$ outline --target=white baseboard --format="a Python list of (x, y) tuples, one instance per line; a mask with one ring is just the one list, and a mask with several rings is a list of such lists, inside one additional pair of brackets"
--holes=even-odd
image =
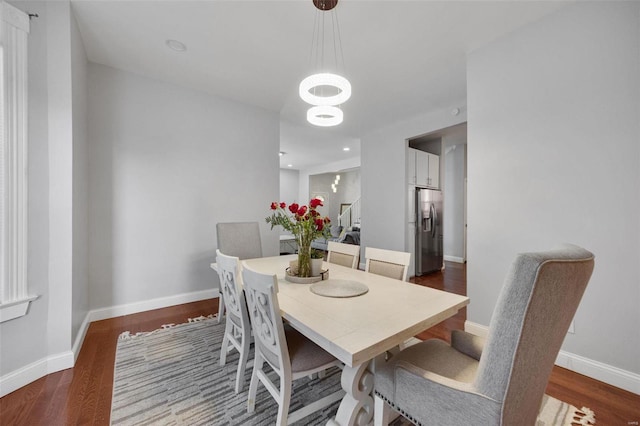
[(90, 324), (90, 316), (91, 312), (88, 312), (85, 317), (82, 323), (73, 345), (72, 350), (74, 357), (74, 366), (77, 359), (85, 337)]
[(457, 263), (465, 263), (465, 260), (461, 257), (445, 255), (443, 257), (445, 261), (449, 261)]
[(72, 351), (67, 351), (62, 353), (56, 354), (42, 359), (25, 366), (0, 377), (0, 398), (44, 376), (69, 368), (73, 367), (74, 363), (74, 356)]
[(119, 316), (127, 315), (187, 303), (218, 297), (219, 293), (217, 289), (210, 289), (201, 291), (160, 298), (153, 299), (127, 304), (114, 306), (93, 310), (89, 312), (89, 322), (112, 318)]
[(4, 375), (0, 377), (0, 398), (42, 377), (74, 366), (78, 356), (88, 329), (91, 322), (126, 315), (207, 299), (218, 297), (219, 293), (218, 289), (211, 289), (196, 292), (155, 299), (94, 310), (88, 312), (75, 339), (72, 350), (46, 357)]
[[(638, 394), (640, 394), (640, 374), (633, 373), (604, 363), (586, 358), (566, 351), (560, 350), (560, 351), (555, 363), (556, 365), (619, 388)], [(488, 330), (486, 326), (468, 321), (465, 321), (465, 331), (479, 336), (486, 337)]]
[(465, 320), (464, 330), (469, 333), (482, 337), (486, 337), (488, 333), (488, 327), (477, 323), (471, 322), (467, 320), (466, 322)]

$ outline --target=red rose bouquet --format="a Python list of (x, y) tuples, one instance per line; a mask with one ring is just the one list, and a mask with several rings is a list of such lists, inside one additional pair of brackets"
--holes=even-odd
[(274, 202), (271, 205), (272, 215), (266, 218), (266, 222), (271, 224), (271, 230), (274, 226), (279, 225), (294, 235), (296, 239), (298, 247), (298, 276), (303, 277), (310, 277), (311, 242), (316, 238), (322, 237), (329, 238), (330, 234), (329, 226), (330, 220), (328, 217), (322, 217), (316, 208), (323, 206), (321, 198), (314, 198), (309, 201), (309, 206), (301, 206), (296, 203), (292, 203), (287, 207), (286, 203), (282, 202), (278, 203)]

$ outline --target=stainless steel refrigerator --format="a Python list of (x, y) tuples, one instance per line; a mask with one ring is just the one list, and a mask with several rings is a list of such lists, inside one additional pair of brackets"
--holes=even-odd
[(416, 275), (419, 276), (432, 272), (441, 270), (443, 266), (443, 236), (442, 217), (443, 201), (441, 191), (421, 188), (416, 188), (416, 216), (417, 220), (416, 225)]

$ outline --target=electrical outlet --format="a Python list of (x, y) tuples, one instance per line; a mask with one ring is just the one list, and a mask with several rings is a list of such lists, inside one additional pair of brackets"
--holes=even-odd
[(568, 332), (569, 333), (574, 334), (575, 332), (574, 325), (574, 321), (572, 320), (569, 327)]

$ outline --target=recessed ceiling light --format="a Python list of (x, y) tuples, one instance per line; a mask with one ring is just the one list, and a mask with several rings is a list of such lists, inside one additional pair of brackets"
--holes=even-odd
[(349, 147), (345, 147), (344, 146), (343, 151), (350, 151), (350, 148)]
[(280, 151), (279, 154), (280, 157), (284, 156), (286, 153), (287, 152)]
[(288, 164), (287, 167), (293, 167), (293, 165), (292, 164)]
[(179, 41), (170, 39), (166, 41), (166, 45), (171, 49), (178, 52), (183, 52), (187, 50), (187, 48), (185, 44)]

